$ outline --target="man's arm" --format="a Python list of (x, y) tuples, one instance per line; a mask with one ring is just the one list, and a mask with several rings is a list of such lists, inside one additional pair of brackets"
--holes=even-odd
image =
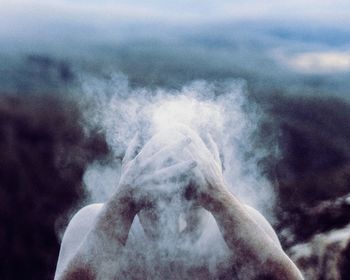
[(58, 270), (55, 279), (114, 279), (118, 272), (118, 259), (120, 258), (130, 230), (131, 225), (135, 216), (139, 210), (151, 203), (153, 198), (162, 190), (160, 187), (164, 181), (186, 174), (196, 166), (195, 162), (191, 160), (187, 161), (179, 161), (174, 158), (170, 167), (167, 163), (170, 158), (169, 154), (174, 151), (181, 150), (190, 143), (189, 139), (183, 138), (179, 141), (159, 150), (159, 146), (156, 138), (152, 138), (142, 149), (137, 155), (136, 151), (138, 146), (137, 136), (135, 136), (128, 148), (123, 161), (121, 179), (118, 187), (116, 191), (103, 206), (87, 233), (77, 247), (64, 249), (70, 251), (68, 260), (65, 261)]
[[(93, 223), (89, 228), (87, 233), (74, 230), (66, 233), (71, 235), (73, 234), (81, 236), (82, 240), (70, 242), (71, 237), (67, 236), (63, 241), (61, 250), (70, 251), (67, 258), (60, 263), (54, 279), (110, 279), (116, 276), (116, 262), (122, 253), (122, 249), (126, 242), (129, 231), (133, 220), (136, 213), (129, 194), (124, 192), (116, 192), (113, 196), (99, 211), (98, 215), (95, 218), (93, 214), (89, 217), (85, 218), (95, 219)], [(77, 248), (69, 247), (71, 242), (77, 244)], [(80, 218), (81, 221), (75, 221), (82, 223), (87, 223)], [(75, 222), (73, 219), (71, 223)]]
[(199, 135), (187, 127), (179, 126), (178, 130), (186, 136), (191, 138), (192, 142), (188, 147), (188, 151), (199, 166), (194, 171), (195, 179), (197, 187), (197, 200), (200, 205), (210, 212), (214, 217), (224, 238), (227, 245), (232, 253), (236, 270), (240, 279), (257, 279), (296, 280), (303, 279), (302, 275), (294, 264), (283, 251), (276, 239), (275, 235), (270, 231), (252, 215), (245, 205), (238, 200), (228, 189), (225, 183), (222, 172), (222, 165), (216, 144), (208, 133), (207, 138), (207, 145), (203, 142)]
[[(303, 279), (302, 275), (294, 264), (283, 251), (279, 245), (254, 218), (249, 213), (244, 205), (228, 191), (221, 191), (207, 206), (208, 210), (212, 213), (227, 244), (234, 256), (236, 270), (240, 279), (274, 279), (279, 280), (288, 279)], [(224, 190), (224, 187), (218, 187), (217, 190)]]

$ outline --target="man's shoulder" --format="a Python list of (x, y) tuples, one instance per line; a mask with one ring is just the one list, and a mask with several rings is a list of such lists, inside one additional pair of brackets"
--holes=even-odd
[(91, 204), (84, 207), (79, 210), (73, 217), (69, 223), (64, 235), (63, 238), (62, 242), (64, 242), (67, 238), (71, 239), (72, 238), (77, 238), (83, 234), (87, 233), (87, 232), (91, 227), (96, 217), (100, 212), (104, 204), (100, 203), (94, 203), (96, 204)]
[(82, 208), (74, 215), (70, 221), (65, 233), (66, 236), (70, 231), (80, 230), (79, 231), (89, 228), (92, 224), (96, 217), (100, 212), (104, 204), (100, 203), (94, 203), (96, 204), (91, 204), (86, 206)]
[(102, 208), (104, 204), (102, 203), (94, 203), (85, 206), (76, 212), (76, 213), (71, 220), (71, 222), (74, 222), (76, 220), (80, 220), (80, 219), (88, 217), (92, 215), (95, 216), (99, 213)]
[(66, 229), (62, 240), (61, 245), (57, 267), (58, 272), (63, 266), (64, 268), (64, 264), (78, 248), (85, 237), (91, 228), (97, 215), (99, 214), (103, 206), (102, 202), (88, 205), (80, 209), (73, 217), (70, 221)]

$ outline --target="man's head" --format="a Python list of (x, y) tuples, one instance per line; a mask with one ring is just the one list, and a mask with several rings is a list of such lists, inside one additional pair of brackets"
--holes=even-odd
[[(164, 239), (181, 240), (187, 239), (193, 241), (199, 238), (208, 220), (209, 213), (201, 207), (195, 202), (196, 190), (196, 179), (195, 172), (191, 172), (194, 174), (181, 175), (163, 183), (159, 186), (155, 192), (150, 193), (152, 203), (147, 207), (142, 209), (138, 214), (141, 223), (147, 236), (154, 240)], [(185, 138), (192, 139), (194, 131), (190, 130), (191, 136), (185, 128), (175, 129), (160, 132), (150, 139), (154, 148), (154, 153), (158, 153), (165, 149), (169, 150), (169, 147), (173, 147), (160, 162), (154, 162), (154, 167), (171, 165), (173, 161), (180, 161), (193, 160), (193, 156), (186, 147), (179, 150), (176, 144)], [(195, 148), (195, 143), (190, 143)], [(200, 138), (197, 133), (195, 137)]]
[(209, 213), (203, 208), (193, 202), (186, 197), (188, 190), (191, 186), (184, 186), (183, 191), (177, 193), (173, 193), (165, 196), (160, 196), (154, 199), (152, 205), (141, 210), (138, 214), (141, 223), (147, 236), (153, 240), (166, 239), (175, 241), (188, 240), (194, 241), (198, 239), (203, 231), (208, 221)]

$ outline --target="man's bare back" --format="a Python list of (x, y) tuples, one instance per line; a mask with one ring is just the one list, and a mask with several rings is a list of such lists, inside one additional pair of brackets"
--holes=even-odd
[[(73, 217), (64, 235), (56, 272), (55, 279), (248, 279), (302, 279), (300, 272), (283, 251), (274, 230), (262, 215), (254, 209), (245, 205), (229, 192), (222, 176), (221, 162), (216, 145), (210, 137), (206, 145), (196, 133), (185, 127), (178, 127), (174, 143), (167, 144), (162, 141), (162, 136), (155, 136), (137, 153), (137, 137), (134, 138), (127, 151), (123, 163), (122, 176), (118, 188), (109, 200), (103, 204), (94, 204), (83, 208)], [(178, 185), (179, 178), (187, 178), (186, 189), (173, 188), (176, 191), (168, 191), (171, 186)], [(165, 184), (169, 189), (164, 190)]]

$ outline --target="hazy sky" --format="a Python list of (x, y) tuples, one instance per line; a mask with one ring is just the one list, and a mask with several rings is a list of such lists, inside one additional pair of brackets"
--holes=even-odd
[[(75, 46), (100, 39), (107, 41), (117, 40), (121, 41), (125, 38), (154, 38), (164, 38), (170, 42), (177, 40), (176, 33), (198, 28), (213, 40), (222, 40), (234, 36), (239, 37), (243, 40), (248, 37), (258, 40), (260, 45), (269, 44), (277, 38), (281, 44), (282, 48), (274, 46), (271, 52), (278, 62), (292, 69), (303, 72), (339, 72), (350, 71), (350, 49), (349, 44), (350, 22), (350, 0), (287, 0), (283, 1), (275, 0), (242, 0), (238, 1), (180, 0), (175, 1), (153, 0), (144, 1), (136, 0), (120, 0), (116, 1), (108, 0), (49, 0), (0, 0), (0, 41), (3, 45), (2, 51), (7, 48), (11, 50), (25, 46), (34, 45), (33, 49), (44, 48), (51, 46), (61, 49), (69, 44)], [(277, 35), (261, 28), (261, 21), (271, 22), (271, 26), (276, 29), (288, 23), (287, 33), (284, 29)], [(256, 30), (248, 35), (246, 24), (234, 29), (224, 23), (251, 22)], [(297, 53), (292, 55), (288, 50), (294, 49)], [(346, 44), (335, 45), (339, 42), (346, 41)], [(312, 30), (316, 26), (318, 30)], [(79, 42), (75, 45), (71, 42)], [(337, 29), (335, 33), (333, 27)]]
[(286, 19), (288, 20), (299, 19), (332, 23), (340, 23), (349, 22), (350, 8), (350, 1), (346, 0), (310, 0), (306, 1), (300, 0), (287, 0), (283, 1), (273, 0), (255, 0), (235, 1), (223, 0), (219, 1), (199, 0), (189, 0), (165, 1), (157, 0), (147, 1), (125, 0), (114, 1), (110, 0), (92, 0), (86, 1), (78, 0), (74, 1), (62, 0), (53, 0), (49, 1), (39, 0), (0, 0), (0, 14), (3, 21), (7, 21), (18, 24), (22, 21), (26, 22), (30, 19), (34, 22), (43, 18), (60, 21), (69, 19), (80, 22), (100, 22), (124, 20), (163, 21), (172, 23), (193, 22), (203, 22), (235, 20), (244, 19)]

